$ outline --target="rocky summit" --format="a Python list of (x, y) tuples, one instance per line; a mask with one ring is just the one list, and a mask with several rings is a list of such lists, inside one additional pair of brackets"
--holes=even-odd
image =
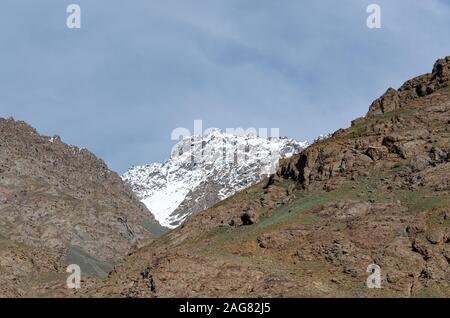
[(55, 286), (64, 285), (66, 277), (65, 271), (68, 264), (79, 264), (84, 275), (104, 277), (119, 262), (140, 243), (155, 237), (161, 227), (116, 173), (109, 170), (104, 162), (98, 159), (89, 151), (65, 144), (58, 136), (48, 137), (39, 135), (36, 130), (23, 122), (10, 119), (0, 119), (0, 296), (27, 296), (44, 295)]
[[(314, 143), (300, 153), (282, 161), (277, 172), (264, 180), (191, 217), (182, 225), (126, 257), (124, 263), (116, 268), (107, 279), (90, 281), (77, 296), (136, 297), (339, 297), (450, 297), (450, 57), (436, 62), (432, 72), (408, 81), (398, 90), (390, 89), (371, 106), (367, 115), (352, 122), (351, 127), (337, 131), (329, 137)], [(369, 288), (366, 284), (373, 268), (379, 268), (381, 288)]]
[(162, 164), (158, 163), (134, 167), (125, 173), (122, 177), (132, 188), (137, 195), (161, 224), (169, 228), (174, 228), (178, 226), (195, 213), (202, 211), (240, 191), (260, 181), (263, 177), (275, 172), (279, 160), (289, 157), (301, 151), (308, 143), (285, 138), (259, 136), (249, 133), (235, 134), (224, 132), (218, 129), (212, 129), (203, 136), (192, 136), (186, 137), (174, 146), (171, 158)]

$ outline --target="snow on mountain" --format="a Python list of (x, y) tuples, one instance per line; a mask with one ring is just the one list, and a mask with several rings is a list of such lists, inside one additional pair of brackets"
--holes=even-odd
[(175, 228), (191, 215), (207, 208), (243, 189), (261, 180), (261, 178), (275, 172), (279, 159), (289, 157), (307, 146), (307, 142), (300, 142), (286, 138), (264, 138), (251, 135), (236, 135), (225, 133), (218, 129), (213, 129), (208, 134), (201, 136), (186, 137), (173, 148), (171, 158), (163, 164), (159, 163), (134, 167), (125, 173), (122, 177), (130, 185), (137, 195), (162, 225), (171, 228)]

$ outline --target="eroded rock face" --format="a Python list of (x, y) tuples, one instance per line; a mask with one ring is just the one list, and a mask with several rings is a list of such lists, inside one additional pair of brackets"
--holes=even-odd
[[(85, 273), (96, 274), (94, 267), (100, 268), (104, 275), (118, 262), (133, 249), (138, 242), (152, 237), (151, 233), (144, 228), (145, 223), (155, 223), (148, 211), (125, 185), (117, 174), (109, 170), (105, 163), (86, 150), (64, 144), (59, 137), (50, 138), (39, 135), (33, 128), (22, 122), (11, 119), (0, 119), (0, 238), (26, 246), (25, 250), (40, 249), (47, 253), (62, 266), (68, 262), (79, 263)], [(6, 271), (8, 267), (5, 254), (0, 265)], [(39, 272), (38, 268), (26, 272)]]
[(247, 226), (255, 224), (257, 221), (257, 217), (255, 213), (251, 211), (245, 211), (241, 216), (241, 221), (243, 226)]
[[(316, 181), (329, 181), (334, 184), (348, 179), (349, 176), (354, 177), (364, 175), (366, 170), (376, 162), (383, 165), (392, 165), (400, 159), (410, 160), (412, 170), (423, 170), (428, 166), (447, 161), (449, 149), (448, 134), (446, 128), (448, 124), (450, 102), (447, 95), (448, 91), (448, 69), (450, 62), (450, 57), (437, 61), (432, 74), (428, 74), (406, 82), (397, 92), (391, 89), (373, 104), (365, 120), (354, 122), (351, 128), (332, 135), (340, 142), (333, 142), (321, 141), (309, 147), (300, 154), (281, 163), (278, 175), (287, 178), (293, 178), (297, 180), (306, 188)], [(434, 83), (434, 93), (422, 95), (413, 93), (413, 89), (421, 82)], [(421, 113), (408, 115), (416, 109), (420, 109)], [(440, 128), (434, 127), (432, 122), (439, 123)], [(355, 130), (358, 130), (358, 136), (355, 136)]]
[(401, 107), (400, 106), (400, 93), (396, 90), (392, 88), (389, 88), (383, 95), (383, 96), (378, 99), (370, 106), (369, 110), (369, 114), (372, 115), (378, 115), (396, 110)]
[(448, 83), (450, 80), (450, 58), (448, 55), (448, 57), (441, 59), (438, 60), (435, 64), (433, 68), (432, 75), (433, 80), (435, 80), (441, 85), (445, 87)]
[(449, 86), (450, 80), (450, 57), (445, 57), (447, 58), (440, 59), (436, 62), (431, 73), (420, 76), (405, 82), (399, 90), (397, 90), (390, 88), (378, 99), (371, 105), (366, 117), (370, 117), (394, 111), (406, 106), (411, 100), (429, 95), (442, 88)]

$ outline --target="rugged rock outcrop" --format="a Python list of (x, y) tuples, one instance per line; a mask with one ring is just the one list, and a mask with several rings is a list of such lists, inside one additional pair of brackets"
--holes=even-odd
[[(449, 152), (448, 125), (448, 109), (450, 105), (447, 92), (450, 87), (450, 57), (436, 61), (432, 74), (427, 74), (406, 82), (398, 91), (391, 89), (379, 99), (373, 103), (365, 119), (354, 122), (350, 129), (340, 130), (334, 134), (330, 139), (316, 143), (300, 154), (282, 162), (278, 175), (283, 177), (297, 179), (305, 188), (315, 181), (328, 181), (334, 183), (354, 178), (359, 175), (365, 175), (368, 169), (375, 165), (387, 167), (398, 163), (399, 159), (410, 160), (416, 169), (420, 160), (422, 165), (434, 165), (447, 158)], [(418, 88), (426, 85), (433, 88), (422, 94), (417, 93)]]
[(394, 111), (406, 106), (411, 100), (429, 95), (435, 92), (435, 91), (449, 86), (450, 80), (450, 56), (437, 61), (434, 66), (432, 72), (421, 76), (419, 76), (406, 82), (397, 90), (390, 88), (378, 99), (370, 106), (367, 116), (369, 117), (385, 113)]

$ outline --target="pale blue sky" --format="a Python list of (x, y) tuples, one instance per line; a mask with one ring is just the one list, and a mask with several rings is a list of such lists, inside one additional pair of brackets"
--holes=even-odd
[[(352, 119), (365, 114), (370, 103), (389, 86), (397, 87), (409, 78), (429, 71), (437, 58), (450, 54), (450, 7), (445, 0), (412, 1), (406, 0), (365, 1), (361, 0), (309, 0), (219, 0), (94, 0), (3, 0), (0, 9), (0, 117), (12, 116), (26, 121), (46, 135), (59, 134), (65, 142), (88, 148), (108, 163), (112, 169), (122, 172), (132, 165), (161, 161), (168, 157), (172, 146), (169, 133), (176, 127), (193, 128), (194, 119), (202, 119), (207, 127), (280, 128), (281, 134), (304, 140), (348, 126)], [(82, 30), (68, 30), (65, 24), (66, 6), (75, 2), (82, 7)], [(371, 3), (380, 4), (382, 9), (382, 30), (371, 30), (366, 27), (366, 6)]]

